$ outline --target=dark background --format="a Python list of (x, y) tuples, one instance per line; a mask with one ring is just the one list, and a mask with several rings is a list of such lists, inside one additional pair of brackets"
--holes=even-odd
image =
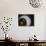
[(21, 26), (19, 23), (20, 21), (19, 20), (21, 16), (27, 16), (31, 19), (31, 23), (30, 26), (34, 26), (34, 14), (18, 14), (18, 25)]

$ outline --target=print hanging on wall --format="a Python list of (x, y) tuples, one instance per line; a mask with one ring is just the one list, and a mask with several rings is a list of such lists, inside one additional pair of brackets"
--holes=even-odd
[(18, 14), (18, 25), (21, 26), (34, 26), (34, 14)]

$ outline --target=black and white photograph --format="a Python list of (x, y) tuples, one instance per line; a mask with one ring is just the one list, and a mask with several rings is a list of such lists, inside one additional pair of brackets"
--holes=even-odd
[(21, 26), (34, 26), (34, 14), (18, 14), (18, 25)]

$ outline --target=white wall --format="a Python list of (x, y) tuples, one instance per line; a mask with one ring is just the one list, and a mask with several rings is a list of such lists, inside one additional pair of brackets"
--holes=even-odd
[[(5, 16), (8, 17), (6, 16), (11, 17), (13, 17), (13, 20), (11, 28), (9, 32), (9, 33), (13, 35), (14, 38), (15, 36), (17, 40), (26, 40), (30, 37), (31, 37), (35, 34), (36, 34), (38, 39), (41, 40), (46, 40), (45, 35), (46, 34), (45, 31), (45, 19), (46, 11), (46, 7), (45, 9), (46, 6), (44, 6), (39, 8), (35, 8), (31, 7), (28, 0), (0, 0), (0, 15), (1, 17)], [(34, 14), (35, 18), (35, 26), (31, 27), (19, 27), (18, 24), (18, 14)], [(0, 30), (0, 35), (3, 35), (1, 33), (3, 32), (1, 31)], [(0, 40), (1, 39), (4, 37), (0, 36)]]
[(45, 21), (44, 28), (45, 26), (44, 31), (44, 39), (46, 39), (46, 14), (45, 16)]

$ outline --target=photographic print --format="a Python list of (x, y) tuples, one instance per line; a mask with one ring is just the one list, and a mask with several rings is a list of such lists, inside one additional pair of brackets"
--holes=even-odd
[(18, 14), (18, 25), (21, 26), (34, 26), (34, 14)]

